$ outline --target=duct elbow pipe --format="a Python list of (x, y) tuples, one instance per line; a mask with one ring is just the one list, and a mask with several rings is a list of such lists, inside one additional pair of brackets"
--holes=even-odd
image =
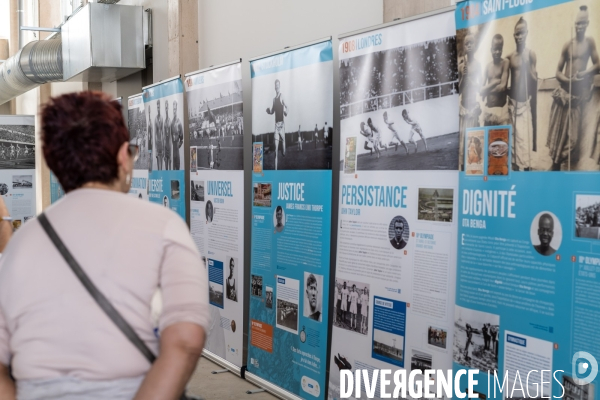
[(0, 105), (42, 84), (54, 81), (63, 81), (62, 45), (61, 36), (48, 40), (30, 42), (21, 49), (17, 54), (10, 58), (0, 65)]

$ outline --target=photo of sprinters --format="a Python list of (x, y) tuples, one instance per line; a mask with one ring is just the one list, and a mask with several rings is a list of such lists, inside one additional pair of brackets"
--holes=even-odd
[(458, 163), (458, 114), (456, 110), (458, 99), (458, 80), (455, 36), (450, 36), (402, 47), (387, 49), (340, 60), (340, 97), (341, 139), (343, 144), (346, 138), (356, 137), (356, 170), (455, 170)]

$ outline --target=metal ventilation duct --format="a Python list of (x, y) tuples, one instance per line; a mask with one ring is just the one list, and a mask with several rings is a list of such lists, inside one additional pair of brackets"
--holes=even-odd
[(62, 41), (59, 34), (52, 39), (48, 40), (31, 42), (24, 46), (17, 54), (10, 58), (0, 65), (0, 105), (44, 83), (63, 80)]
[(122, 78), (145, 68), (144, 37), (144, 12), (142, 6), (128, 6), (94, 3), (88, 3), (85, 7), (81, 8), (69, 18), (61, 28), (61, 33), (51, 39), (32, 42), (23, 47), (17, 54), (0, 65), (0, 105), (44, 83), (55, 81), (111, 82)]

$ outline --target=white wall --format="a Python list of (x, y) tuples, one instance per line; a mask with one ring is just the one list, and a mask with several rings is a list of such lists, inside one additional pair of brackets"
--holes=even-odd
[(7, 39), (10, 37), (10, 19), (9, 4), (9, 0), (0, 0), (0, 38)]
[(199, 0), (199, 34), (200, 68), (227, 62), (241, 57), (245, 60), (289, 46), (293, 46), (328, 36), (334, 36), (334, 49), (337, 49), (337, 36), (343, 33), (383, 23), (383, 0), (301, 0), (293, 1), (271, 0)]

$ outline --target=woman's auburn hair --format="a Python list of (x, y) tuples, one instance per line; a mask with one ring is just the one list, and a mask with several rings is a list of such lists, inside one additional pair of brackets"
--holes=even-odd
[(96, 182), (110, 184), (118, 178), (117, 154), (123, 143), (129, 141), (129, 133), (124, 121), (121, 105), (103, 92), (86, 91), (66, 94), (53, 98), (43, 107), (41, 137), (43, 145), (43, 153), (48, 166), (55, 174), (65, 192), (69, 192), (89, 182)]

